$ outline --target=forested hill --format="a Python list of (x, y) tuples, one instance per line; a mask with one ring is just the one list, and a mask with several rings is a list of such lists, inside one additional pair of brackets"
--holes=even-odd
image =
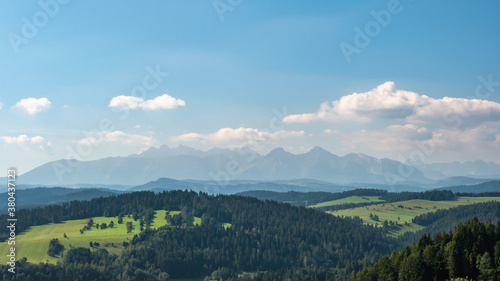
[[(394, 252), (391, 256), (380, 259), (373, 267), (365, 269), (354, 277), (350, 278), (349, 281), (405, 280), (438, 280), (478, 280), (493, 281), (497, 280), (500, 273), (500, 222), (496, 224), (488, 223), (482, 223), (476, 218), (464, 224), (459, 224), (451, 234), (444, 233), (436, 235), (433, 239), (428, 235), (424, 235), (416, 244), (399, 252)], [(472, 279), (454, 279), (467, 277)]]
[(494, 181), (489, 181), (482, 183), (471, 185), (464, 185), (458, 186), (444, 187), (439, 189), (442, 190), (450, 190), (454, 192), (455, 193), (459, 192), (470, 193), (475, 193), (494, 192), (498, 192), (500, 189), (500, 180), (492, 180)]
[(420, 215), (413, 218), (412, 222), (425, 227), (423, 229), (415, 232), (407, 232), (403, 235), (399, 237), (402, 245), (409, 245), (416, 242), (425, 234), (429, 234), (433, 236), (439, 233), (452, 231), (458, 223), (464, 223), (474, 218), (475, 218), (482, 222), (491, 221), (497, 221), (500, 217), (500, 202), (486, 202), (460, 206), (448, 209), (442, 209), (435, 212), (431, 212)]
[(239, 193), (237, 195), (252, 197), (262, 200), (272, 200), (280, 202), (287, 202), (293, 205), (300, 206), (304, 206), (306, 201), (308, 205), (313, 205), (321, 202), (330, 201), (357, 195), (362, 196), (384, 196), (388, 194), (388, 191), (384, 190), (370, 189), (358, 189), (341, 192), (342, 193), (320, 192), (295, 192), (297, 191), (280, 192), (257, 190), (248, 191)]
[[(24, 280), (72, 280), (72, 276), (85, 276), (85, 280), (164, 280), (167, 273), (170, 277), (183, 278), (209, 275), (221, 267), (236, 272), (247, 271), (251, 272), (260, 271), (277, 272), (284, 269), (319, 268), (329, 268), (331, 275), (341, 279), (373, 263), (381, 256), (387, 255), (398, 246), (396, 240), (385, 235), (381, 230), (314, 210), (271, 201), (265, 201), (239, 196), (209, 196), (205, 194), (185, 191), (172, 191), (160, 193), (139, 192), (94, 199), (90, 201), (78, 201), (28, 210), (19, 210), (18, 221), (23, 229), (33, 225), (99, 216), (114, 216), (132, 214), (139, 219), (150, 220), (153, 209), (178, 210), (188, 208), (193, 215), (203, 218), (201, 225), (192, 227), (165, 227), (155, 230), (146, 230), (136, 237), (131, 242), (119, 256), (109, 254), (103, 249), (92, 251), (82, 248), (70, 249), (65, 253), (61, 263), (57, 265), (38, 265), (22, 262), (18, 265), (16, 275), (4, 275), (2, 280), (20, 280), (11, 278), (23, 276)], [(232, 223), (230, 228), (223, 228), (219, 223)], [(8, 271), (4, 268), (0, 268), (3, 273)]]
[[(389, 192), (385, 190), (373, 189), (356, 189), (339, 193), (319, 192), (295, 192), (297, 191), (282, 192), (266, 191), (256, 190), (238, 193), (237, 195), (252, 197), (262, 200), (272, 200), (280, 202), (287, 202), (293, 205), (298, 206), (313, 205), (322, 202), (341, 199), (351, 196), (378, 196), (386, 202), (393, 202), (416, 199), (436, 201), (452, 200), (456, 197), (450, 190), (433, 190), (422, 192)], [(329, 210), (327, 208), (323, 210)]]
[[(38, 187), (36, 188), (16, 190), (16, 207), (21, 208), (32, 208), (37, 206), (41, 206), (57, 204), (74, 200), (90, 200), (94, 198), (103, 197), (123, 193), (123, 191), (100, 188), (83, 188), (79, 189), (56, 187)], [(0, 193), (0, 198), (7, 198), (8, 196), (7, 192), (3, 193)], [(7, 213), (7, 207), (0, 209), (0, 213)]]

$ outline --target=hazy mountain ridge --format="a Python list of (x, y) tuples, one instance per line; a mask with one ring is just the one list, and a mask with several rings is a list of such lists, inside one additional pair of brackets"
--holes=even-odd
[[(304, 154), (293, 154), (281, 148), (276, 148), (264, 156), (247, 148), (235, 150), (216, 148), (206, 151), (199, 150), (185, 146), (174, 148), (163, 146), (159, 148), (152, 148), (140, 154), (126, 157), (113, 157), (90, 161), (60, 160), (44, 164), (20, 176), (17, 184), (25, 185), (30, 184), (60, 186), (88, 184), (93, 185), (121, 185), (136, 186), (163, 178), (168, 178), (177, 180), (212, 181), (214, 185), (223, 186), (240, 180), (257, 181), (284, 181), (303, 178), (326, 182), (330, 185), (354, 185), (354, 183), (380, 185), (441, 187), (442, 178), (438, 181), (426, 177), (423, 172), (417, 169), (407, 177), (400, 177), (400, 170), (410, 168), (403, 163), (388, 159), (378, 159), (367, 155), (350, 153), (344, 156), (338, 156), (317, 146)], [(454, 166), (459, 167), (456, 162), (449, 165), (441, 164), (431, 164), (423, 166), (422, 170), (429, 174), (432, 167), (438, 167), (439, 171), (433, 172), (434, 177), (438, 174), (448, 178), (444, 173), (452, 173)], [(472, 184), (486, 181), (464, 178), (451, 181), (449, 185)], [(498, 164), (475, 161), (483, 166), (490, 165), (485, 173), (491, 173)], [(472, 173), (476, 176), (480, 173), (473, 169)], [(466, 167), (471, 163), (465, 163)]]
[[(20, 208), (27, 208), (38, 207), (48, 205), (59, 204), (76, 200), (90, 200), (94, 198), (110, 196), (123, 193), (123, 191), (114, 190), (99, 188), (76, 188), (78, 189), (59, 187), (39, 187), (35, 188), (16, 190), (16, 206)], [(6, 206), (0, 210), (0, 213), (7, 213), (7, 206)], [(7, 193), (1, 193), (0, 197), (7, 198)]]

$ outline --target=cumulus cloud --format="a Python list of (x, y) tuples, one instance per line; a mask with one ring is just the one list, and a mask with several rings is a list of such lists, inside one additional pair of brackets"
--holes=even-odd
[(44, 138), (40, 136), (36, 136), (36, 137), (31, 138), (31, 142), (34, 143), (40, 143), (44, 141)]
[(185, 101), (180, 99), (176, 99), (166, 94), (149, 100), (132, 96), (125, 96), (121, 95), (113, 98), (109, 103), (108, 107), (117, 107), (125, 109), (133, 109), (154, 110), (161, 110), (172, 109), (185, 106)]
[(51, 108), (51, 102), (46, 98), (42, 98), (38, 99), (34, 98), (25, 98), (27, 99), (22, 99), (13, 106), (13, 108), (18, 108), (23, 110), (27, 112), (28, 114), (33, 115), (42, 112), (46, 111)]
[(286, 123), (306, 123), (318, 120), (334, 122), (341, 120), (352, 120), (361, 123), (366, 123), (376, 119), (400, 119), (412, 124), (424, 123), (451, 126), (472, 126), (489, 121), (495, 121), (500, 119), (500, 103), (485, 100), (475, 99), (451, 98), (434, 99), (424, 95), (398, 89), (394, 82), (387, 82), (365, 93), (355, 93), (342, 97), (338, 100), (321, 104), (319, 110), (315, 113), (307, 113), (287, 116), (282, 120)]
[(131, 146), (154, 147), (158, 147), (159, 143), (151, 136), (145, 136), (134, 134), (128, 134), (121, 131), (114, 131), (112, 132), (101, 132), (85, 138), (83, 138), (77, 141), (78, 143), (86, 145), (98, 145), (102, 143), (117, 143)]
[(0, 111), (2, 109), (3, 105), (0, 101)]
[(442, 99), (433, 99), (427, 105), (415, 108), (415, 112), (410, 116), (408, 116), (407, 121), (413, 123), (430, 124), (434, 123), (446, 127), (453, 127), (457, 128), (462, 127), (473, 127), (488, 121), (495, 121), (500, 120), (500, 103), (485, 100), (475, 99), (451, 98), (445, 97)]
[(4, 136), (0, 136), (0, 140), (7, 144), (16, 144), (21, 145), (27, 143), (40, 143), (44, 141), (44, 138), (40, 136), (36, 136), (31, 138), (26, 135), (20, 135), (16, 137)]
[(292, 137), (304, 136), (304, 131), (287, 131), (283, 130), (272, 133), (260, 131), (260, 130), (252, 128), (245, 128), (241, 127), (236, 129), (230, 128), (220, 128), (217, 132), (210, 134), (189, 133), (173, 137), (171, 141), (178, 142), (199, 142), (205, 144), (211, 144), (224, 147), (241, 147), (255, 144), (256, 143), (262, 143), (271, 142), (279, 139)]

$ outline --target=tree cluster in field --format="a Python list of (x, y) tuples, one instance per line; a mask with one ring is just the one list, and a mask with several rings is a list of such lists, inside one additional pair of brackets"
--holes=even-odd
[(47, 252), (48, 255), (52, 257), (54, 257), (60, 254), (64, 251), (64, 247), (57, 238), (53, 238), (55, 239), (51, 239), (49, 243), (49, 248)]
[(189, 210), (187, 206), (186, 206), (182, 208), (181, 213), (171, 215), (169, 210), (166, 212), (165, 219), (169, 225), (174, 226), (193, 226), (194, 220), (194, 215)]
[(378, 222), (379, 220), (380, 222), (379, 216), (375, 214), (375, 215), (372, 213), (370, 213), (369, 216), (370, 219)]
[(94, 227), (97, 229), (101, 229), (112, 228), (114, 227), (114, 222), (111, 220), (109, 224), (107, 224), (104, 222), (100, 224), (96, 223), (95, 225), (92, 218), (90, 218), (89, 221), (86, 226), (85, 226), (81, 229), (80, 230), (80, 234), (82, 234), (87, 230), (91, 230), (93, 226)]

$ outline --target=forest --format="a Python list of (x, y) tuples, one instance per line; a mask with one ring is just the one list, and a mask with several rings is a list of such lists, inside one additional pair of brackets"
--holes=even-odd
[[(348, 280), (427, 280), (444, 280), (451, 278), (468, 276), (483, 281), (491, 273), (486, 264), (495, 269), (500, 258), (500, 246), (497, 242), (500, 234), (500, 225), (480, 222), (498, 217), (500, 203), (490, 202), (459, 207), (414, 218), (419, 222), (434, 228), (434, 237), (424, 231), (395, 238), (388, 236), (384, 228), (364, 225), (359, 218), (340, 218), (311, 208), (299, 207), (280, 202), (233, 195), (209, 195), (186, 190), (157, 193), (145, 191), (98, 198), (87, 201), (78, 201), (32, 209), (21, 209), (17, 214), (23, 230), (31, 226), (99, 216), (130, 216), (147, 224), (153, 217), (153, 210), (168, 210), (164, 220), (170, 221), (169, 225), (154, 229), (147, 228), (122, 245), (126, 248), (119, 254), (113, 254), (100, 247), (68, 249), (62, 253), (61, 260), (55, 265), (42, 263), (34, 264), (22, 258), (18, 261), (15, 275), (8, 273), (4, 265), (0, 266), (3, 280), (174, 280), (178, 278), (204, 278), (208, 280)], [(437, 200), (450, 197), (450, 192), (441, 191), (417, 196)], [(444, 228), (456, 221), (472, 220), (471, 215), (480, 213), (484, 215), (456, 227), (452, 234)], [(61, 250), (56, 240), (51, 240), (50, 254), (56, 255)], [(202, 217), (200, 225), (193, 225), (193, 216)], [(459, 254), (461, 247), (471, 252), (466, 256)], [(426, 279), (416, 278), (424, 271)], [(407, 198), (413, 198), (414, 194), (402, 194)], [(230, 223), (231, 227), (223, 227), (221, 223)], [(173, 215), (168, 214), (172, 210), (181, 212)], [(416, 267), (411, 266), (415, 261), (419, 262)]]
[[(21, 262), (18, 266), (16, 276), (24, 274), (47, 274), (32, 280), (66, 280), (66, 276), (84, 275), (86, 280), (161, 280), (159, 276), (169, 276), (173, 278), (206, 276), (221, 268), (229, 268), (235, 271), (275, 271), (285, 268), (319, 267), (324, 266), (332, 269), (336, 278), (345, 278), (350, 274), (376, 262), (380, 257), (388, 254), (398, 247), (398, 241), (385, 235), (381, 229), (361, 225), (359, 221), (342, 219), (315, 210), (272, 201), (262, 201), (250, 197), (220, 195), (215, 197), (200, 193), (185, 191), (173, 191), (164, 193), (140, 192), (95, 199), (88, 201), (75, 201), (65, 204), (19, 211), (19, 221), (26, 222), (22, 227), (79, 218), (87, 218), (98, 215), (113, 216), (130, 213), (137, 217), (146, 220), (153, 209), (177, 210), (188, 209), (194, 216), (205, 217), (200, 226), (164, 227), (157, 230), (145, 230), (135, 237), (120, 255), (110, 255), (104, 248), (93, 251), (77, 248), (68, 250), (58, 265), (35, 265)], [(223, 228), (217, 222), (228, 222), (233, 225), (229, 228)]]
[(458, 278), (464, 278), (481, 281), (496, 281), (500, 276), (500, 223), (482, 223), (475, 218), (464, 224), (458, 224), (452, 233), (439, 233), (432, 238), (429, 234), (423, 235), (417, 243), (399, 252), (395, 251), (388, 257), (383, 257), (372, 267), (364, 269), (354, 277), (347, 279), (351, 281), (404, 280), (419, 280), (423, 281), (430, 280), (454, 280)]

